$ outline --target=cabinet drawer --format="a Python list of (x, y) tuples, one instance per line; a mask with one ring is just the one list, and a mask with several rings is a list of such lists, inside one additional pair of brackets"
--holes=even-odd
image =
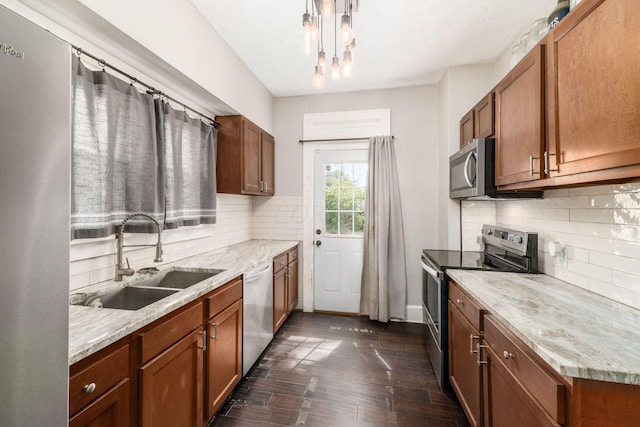
[(212, 292), (210, 296), (205, 299), (208, 307), (208, 316), (210, 318), (216, 315), (236, 301), (242, 298), (243, 294), (243, 286), (242, 276), (236, 278), (217, 289)]
[[(70, 378), (69, 387), (69, 411), (72, 415), (87, 404), (93, 401), (99, 397), (105, 392), (124, 378), (128, 376), (129, 366), (129, 345), (125, 346), (114, 351)], [(85, 386), (87, 390), (94, 389), (89, 393), (85, 392)], [(95, 387), (91, 386), (94, 383)]]
[(484, 321), (484, 335), (485, 345), (489, 346), (498, 357), (500, 361), (516, 379), (548, 413), (555, 421), (561, 424), (565, 422), (565, 386), (550, 373), (548, 369), (535, 360), (526, 353), (524, 344), (510, 332), (505, 329), (494, 317), (486, 315)]
[(141, 353), (141, 362), (144, 363), (161, 352), (199, 326), (203, 324), (203, 303), (201, 302), (177, 315), (169, 314), (167, 320), (140, 335)]
[(298, 258), (298, 247), (296, 246), (295, 248), (291, 249), (288, 253), (288, 263), (290, 263)]
[(474, 300), (461, 290), (458, 284), (453, 281), (449, 281), (449, 299), (455, 307), (457, 307), (477, 331), (482, 331), (482, 317), (484, 312), (482, 308), (480, 308)]
[(283, 268), (287, 265), (287, 254), (286, 252), (274, 257), (273, 262), (273, 269), (274, 273), (277, 272)]

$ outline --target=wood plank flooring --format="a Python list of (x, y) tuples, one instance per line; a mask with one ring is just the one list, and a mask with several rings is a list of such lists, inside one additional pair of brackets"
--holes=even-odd
[(469, 427), (466, 419), (454, 395), (440, 391), (422, 341), (422, 325), (398, 323), (383, 324), (359, 317), (293, 312), (254, 367), (242, 381), (209, 426), (214, 427), (268, 427), (283, 426), (326, 427), (378, 426), (401, 427)]

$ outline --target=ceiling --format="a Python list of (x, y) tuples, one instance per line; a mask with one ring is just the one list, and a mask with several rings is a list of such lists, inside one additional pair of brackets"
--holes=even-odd
[[(354, 54), (354, 77), (334, 82), (326, 72), (326, 86), (318, 91), (311, 86), (316, 55), (304, 56), (302, 15), (305, 11), (305, 0), (190, 0), (275, 97), (376, 89), (438, 83), (447, 68), (469, 64), (492, 63), (538, 18), (548, 16), (556, 4), (554, 0), (359, 0), (359, 9), (354, 15), (353, 27), (357, 44)], [(326, 54), (329, 62), (334, 53), (333, 23), (328, 23), (324, 37)], [(338, 43), (338, 55), (342, 62), (342, 50)]]

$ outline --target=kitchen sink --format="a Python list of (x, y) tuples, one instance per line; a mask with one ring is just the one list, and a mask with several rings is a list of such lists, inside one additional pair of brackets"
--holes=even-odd
[(136, 283), (135, 286), (139, 286), (159, 288), (185, 289), (195, 284), (199, 283), (224, 271), (225, 270), (213, 269), (208, 269), (205, 271), (191, 271), (176, 269), (163, 273), (161, 273), (144, 281)]
[(141, 288), (129, 286), (121, 289), (117, 291), (100, 296), (95, 296), (87, 299), (84, 304), (89, 306), (128, 310), (137, 310), (175, 293), (179, 290), (171, 289), (149, 288)]
[[(129, 310), (137, 310), (196, 284), (225, 271), (220, 269), (208, 269), (197, 271), (174, 268), (163, 272), (155, 273), (149, 278), (134, 282), (130, 285), (113, 292), (101, 295), (95, 294), (76, 294), (71, 296), (71, 304), (107, 308)], [(149, 272), (154, 270), (145, 269)]]

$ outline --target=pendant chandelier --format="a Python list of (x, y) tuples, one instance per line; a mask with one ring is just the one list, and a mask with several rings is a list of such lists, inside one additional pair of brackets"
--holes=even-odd
[[(317, 89), (322, 89), (325, 84), (324, 76), (327, 69), (327, 60), (324, 45), (325, 22), (334, 21), (334, 53), (331, 63), (331, 74), (332, 80), (338, 80), (342, 77), (347, 79), (353, 75), (353, 53), (356, 45), (353, 30), (353, 13), (357, 8), (357, 0), (344, 0), (344, 7), (341, 11), (343, 0), (311, 0), (311, 13), (309, 13), (309, 0), (306, 0), (306, 8), (302, 18), (304, 33), (304, 48), (307, 56), (317, 51), (317, 61), (314, 75), (312, 79), (312, 86)], [(337, 54), (337, 47), (338, 43), (345, 49), (342, 56), (342, 65)], [(338, 14), (342, 12), (339, 27), (338, 25)], [(317, 50), (311, 48), (317, 44)]]

